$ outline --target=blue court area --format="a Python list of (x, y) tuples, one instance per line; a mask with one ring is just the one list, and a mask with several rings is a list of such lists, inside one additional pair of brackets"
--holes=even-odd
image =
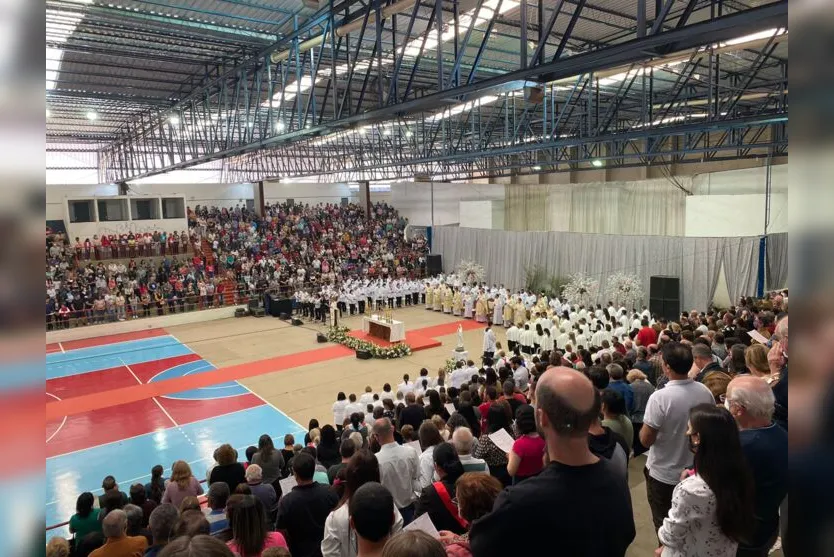
[[(228, 443), (236, 448), (242, 460), (246, 447), (256, 444), (260, 434), (269, 433), (279, 445), (285, 434), (303, 435), (306, 430), (276, 408), (258, 399), (245, 386), (233, 381), (144, 401), (147, 412), (125, 415), (123, 409), (136, 407), (132, 405), (116, 406), (66, 418), (50, 438), (49, 425), (46, 467), (46, 526), (67, 522), (74, 512), (76, 499), (84, 490), (100, 495), (102, 479), (108, 475), (114, 475), (122, 492), (128, 492), (131, 484), (149, 482), (151, 467), (160, 463), (169, 475), (174, 460), (188, 461), (196, 478), (205, 479), (207, 470), (213, 461), (213, 451), (222, 444)], [(85, 348), (47, 355), (48, 390), (62, 384), (75, 386), (87, 376), (97, 384), (102, 382), (100, 370), (109, 370), (104, 375), (125, 375), (129, 369), (134, 380), (143, 383), (202, 373), (215, 367), (194, 355), (195, 360), (168, 366), (159, 360), (180, 356), (179, 361), (193, 352), (170, 335)], [(115, 386), (105, 384), (98, 388), (92, 385), (82, 385), (87, 391), (100, 392), (103, 397)], [(54, 535), (71, 536), (65, 526), (46, 531), (47, 539)], [(72, 450), (78, 433), (86, 434), (86, 447)], [(181, 418), (189, 413), (202, 418), (194, 420)], [(149, 417), (152, 412), (158, 414), (157, 419)]]

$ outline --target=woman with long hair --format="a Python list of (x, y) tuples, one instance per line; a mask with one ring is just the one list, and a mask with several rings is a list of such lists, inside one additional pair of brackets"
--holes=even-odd
[(745, 349), (745, 363), (748, 370), (755, 376), (764, 379), (767, 384), (773, 386), (779, 379), (780, 370), (777, 365), (772, 367), (768, 359), (769, 349), (765, 346), (756, 342)]
[(328, 469), (342, 461), (339, 452), (339, 446), (340, 442), (337, 436), (335, 428), (331, 424), (326, 424), (321, 428), (320, 435), (320, 440), (317, 447), (318, 461)]
[(426, 419), (430, 419), (435, 415), (440, 415), (443, 419), (448, 421), (449, 417), (449, 413), (442, 403), (439, 393), (435, 389), (430, 389), (426, 394), (429, 400), (429, 404), (425, 407)]
[(279, 483), (283, 476), (283, 472), (286, 465), (284, 457), (281, 451), (277, 450), (271, 437), (267, 434), (262, 434), (258, 441), (258, 449), (252, 457), (251, 463), (261, 467), (262, 473), (262, 483), (272, 485), (279, 497), (281, 494)]
[(415, 518), (423, 514), (428, 514), (433, 524), (440, 530), (447, 530), (457, 534), (463, 534), (467, 529), (467, 521), (460, 516), (455, 500), (456, 481), (464, 474), (464, 468), (453, 445), (449, 443), (443, 443), (434, 447), (433, 454), (434, 466), (437, 476), (440, 480), (431, 484), (423, 489), (415, 505)]
[(278, 547), (289, 548), (283, 535), (277, 532), (268, 532), (266, 514), (263, 504), (254, 495), (235, 495), (229, 497), (226, 508), (227, 516), (232, 533), (232, 538), (227, 544), (230, 549), (240, 557), (259, 557), (264, 550), (271, 547)]
[(507, 471), (508, 455), (490, 439), (488, 435), (503, 429), (511, 434), (509, 418), (504, 406), (500, 403), (494, 403), (489, 408), (487, 415), (487, 430), (481, 432), (477, 445), (473, 450), (473, 456), (484, 460), (489, 467), (491, 475), (497, 478), (505, 486), (510, 485), (511, 479)]
[(658, 532), (658, 537), (662, 545), (656, 552), (657, 557), (735, 557), (739, 541), (744, 539), (752, 532), (754, 491), (752, 477), (740, 444), (738, 427), (732, 415), (725, 408), (708, 404), (700, 404), (691, 409), (687, 433), (691, 448), (694, 452), (694, 473), (680, 482), (674, 489), (672, 507)]
[(433, 451), (436, 446), (444, 442), (444, 441), (436, 425), (430, 420), (425, 420), (420, 426), (418, 432), (418, 436), (422, 452), (419, 457), (420, 465), (420, 484), (423, 488), (431, 484), (433, 480), (434, 470)]
[(314, 418), (309, 421), (308, 426), (308, 431), (305, 435), (304, 442), (304, 446), (308, 445), (312, 442), (311, 435), (312, 430), (318, 430), (319, 426), (319, 423), (317, 419)]
[(160, 503), (165, 490), (165, 481), (163, 477), (164, 469), (162, 465), (156, 465), (152, 467), (151, 474), (151, 480), (145, 485), (146, 495), (148, 499)]
[(89, 534), (95, 532), (101, 532), (102, 528), (98, 510), (94, 509), (95, 498), (91, 492), (85, 492), (78, 496), (76, 504), (76, 513), (69, 519), (69, 529), (70, 533), (74, 534), (76, 540), (80, 540)]
[(189, 496), (198, 496), (203, 494), (203, 489), (199, 482), (193, 475), (188, 463), (182, 460), (178, 460), (173, 464), (171, 476), (162, 498), (162, 503), (170, 503), (178, 507), (183, 500)]
[(514, 485), (530, 477), (537, 475), (543, 468), (543, 458), (545, 451), (545, 441), (537, 432), (533, 406), (524, 404), (518, 408), (516, 414), (516, 424), (519, 436), (515, 441), (508, 457), (507, 473), (513, 478)]
[(473, 435), (477, 439), (480, 435), (481, 431), (480, 420), (475, 412), (475, 407), (469, 402), (459, 402), (457, 413), (465, 419)]
[[(350, 529), (348, 506), (350, 500), (354, 493), (363, 485), (369, 482), (380, 482), (379, 464), (375, 455), (366, 449), (360, 449), (352, 456), (344, 470), (345, 482), (344, 493), (337, 507), (328, 516), (325, 522), (324, 535), (321, 545), (322, 557), (357, 557), (357, 541), (356, 534)], [(394, 507), (394, 524), (392, 528), (392, 533), (399, 532), (403, 526), (403, 521), (399, 511)]]

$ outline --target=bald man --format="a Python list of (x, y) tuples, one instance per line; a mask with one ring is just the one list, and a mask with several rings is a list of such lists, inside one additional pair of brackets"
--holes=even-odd
[(773, 421), (775, 401), (771, 387), (761, 378), (748, 375), (735, 377), (728, 385), (725, 400), (725, 406), (736, 420), (740, 430), (739, 435), (742, 448), (753, 475), (755, 487), (755, 529), (749, 544), (740, 544), (736, 556), (751, 557), (766, 557), (775, 542), (779, 532), (779, 507), (787, 495), (788, 467), (788, 433)]
[[(535, 394), (537, 402), (536, 421), (545, 438), (550, 463), (540, 474), (502, 492), (494, 504), (493, 511), (472, 525), (469, 537), (473, 556), (558, 554), (591, 557), (623, 556), (635, 536), (635, 528), (627, 478), (609, 460), (599, 458), (589, 451), (588, 432), (600, 409), (593, 384), (582, 374), (567, 367), (555, 367), (546, 371), (537, 382)], [(599, 520), (602, 512), (606, 520)]]
[(90, 557), (142, 557), (147, 547), (147, 539), (143, 536), (126, 536), (127, 522), (127, 517), (124, 511), (117, 509), (109, 512), (102, 521), (102, 532), (107, 539), (103, 546), (90, 553)]

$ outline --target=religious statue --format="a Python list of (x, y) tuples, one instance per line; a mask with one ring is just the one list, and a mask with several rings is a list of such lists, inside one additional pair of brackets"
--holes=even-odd
[(459, 323), (457, 331), (457, 336), (458, 340), (457, 345), (455, 349), (456, 352), (463, 352), (465, 351), (463, 341), (463, 330), (461, 325)]

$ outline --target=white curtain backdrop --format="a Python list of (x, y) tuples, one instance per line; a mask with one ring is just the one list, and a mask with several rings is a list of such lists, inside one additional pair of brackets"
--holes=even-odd
[[(685, 217), (686, 193), (665, 179), (625, 182), (605, 182), (564, 185), (534, 185), (516, 184), (506, 185), (505, 195), (506, 229), (520, 231), (543, 230), (611, 234), (684, 236), (685, 230)], [(691, 190), (691, 177), (681, 177), (677, 179), (685, 189)]]
[(788, 276), (788, 233), (777, 233), (775, 234), (769, 234), (767, 238), (767, 264), (766, 285), (769, 290), (773, 290), (786, 287)]
[[(682, 309), (706, 309), (713, 299), (723, 261), (732, 300), (742, 294), (751, 295), (755, 293), (758, 238), (689, 238), (670, 236), (631, 236), (575, 233), (569, 232), (527, 232), (474, 229), (444, 226), (433, 229), (433, 252), (442, 254), (444, 272), (453, 272), (461, 260), (473, 260), (483, 265), (486, 271), (486, 281), (515, 289), (524, 287), (526, 268), (536, 265), (542, 266), (548, 274), (561, 277), (580, 272), (598, 279), (602, 287), (610, 274), (617, 272), (636, 273), (640, 279), (647, 297), (649, 293), (649, 278), (655, 274), (681, 277)], [(728, 263), (729, 259), (746, 261), (744, 265)], [(604, 302), (601, 292), (599, 302)]]

